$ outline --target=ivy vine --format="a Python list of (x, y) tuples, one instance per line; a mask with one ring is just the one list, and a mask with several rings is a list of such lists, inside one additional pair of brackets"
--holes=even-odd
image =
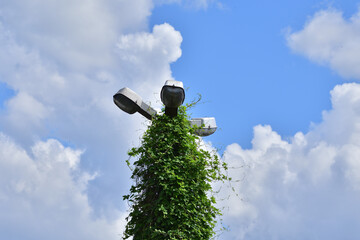
[(189, 118), (186, 112), (188, 106), (179, 107), (178, 116), (171, 118), (164, 114), (156, 116), (142, 138), (142, 143), (140, 147), (131, 149), (127, 154), (131, 157), (137, 157), (134, 166), (131, 178), (135, 180), (129, 194), (122, 197), (130, 203), (130, 212), (128, 217), (123, 239), (133, 238), (133, 240), (145, 240), (186, 239), (207, 240), (214, 236), (214, 227), (216, 223), (216, 217), (222, 213), (215, 206), (216, 201), (211, 192), (211, 182), (219, 180), (224, 181), (228, 177), (221, 171), (227, 168), (226, 164), (221, 162), (217, 154), (199, 148), (199, 137), (194, 134), (195, 128), (190, 126)]

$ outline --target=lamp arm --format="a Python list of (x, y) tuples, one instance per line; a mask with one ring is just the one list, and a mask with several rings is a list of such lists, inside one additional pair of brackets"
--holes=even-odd
[(141, 102), (141, 104), (139, 106), (138, 112), (142, 115), (149, 120), (152, 120), (153, 117), (157, 115), (157, 111), (147, 104), (143, 102)]

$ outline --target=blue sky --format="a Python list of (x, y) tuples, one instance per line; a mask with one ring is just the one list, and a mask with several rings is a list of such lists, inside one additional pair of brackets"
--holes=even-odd
[[(341, 78), (328, 69), (311, 63), (302, 57), (292, 53), (288, 47), (285, 38), (289, 28), (295, 31), (302, 28), (307, 18), (320, 9), (326, 9), (330, 6), (337, 6), (351, 16), (356, 10), (358, 4), (354, 1), (344, 1), (332, 4), (318, 1), (291, 2), (287, 1), (254, 1), (250, 2), (236, 1), (224, 1), (224, 9), (220, 9), (213, 6), (206, 10), (198, 11), (186, 8), (180, 8), (176, 5), (164, 5), (154, 9), (153, 14), (150, 19), (150, 25), (167, 22), (180, 31), (184, 39), (181, 47), (183, 52), (182, 57), (172, 65), (173, 75), (188, 86), (190, 95), (187, 99), (193, 99), (197, 93), (201, 94), (206, 104), (201, 105), (196, 109), (200, 114), (207, 115), (216, 114), (221, 131), (215, 136), (211, 140), (216, 142), (219, 146), (237, 142), (246, 147), (251, 147), (252, 126), (259, 124), (269, 124), (283, 136), (290, 136), (299, 131), (307, 131), (311, 122), (319, 122), (321, 118), (321, 111), (330, 108), (329, 91), (338, 83), (343, 82)], [(220, 126), (233, 126), (224, 128)]]
[(140, 114), (128, 115), (116, 108), (112, 101), (112, 95), (126, 85), (134, 90), (155, 107), (161, 107), (159, 92), (166, 79), (182, 80), (186, 89), (186, 103), (202, 94), (202, 102), (190, 111), (193, 117), (214, 116), (219, 128), (216, 133), (203, 139), (209, 149), (216, 148), (230, 167), (229, 173), (235, 180), (232, 184), (236, 194), (225, 186), (219, 194), (219, 205), (223, 210), (223, 224), (230, 229), (218, 237), (225, 240), (242, 239), (360, 239), (360, 126), (360, 14), (357, 1), (292, 1), (178, 0), (103, 0), (86, 1), (26, 0), (0, 1), (0, 213), (0, 239), (118, 239), (124, 228), (128, 204), (121, 199), (131, 186), (130, 172), (125, 163), (127, 150), (140, 144), (140, 138), (149, 123)]

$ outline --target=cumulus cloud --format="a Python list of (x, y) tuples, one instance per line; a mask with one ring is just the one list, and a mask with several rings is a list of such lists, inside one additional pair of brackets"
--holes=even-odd
[[(80, 134), (97, 124), (88, 121), (108, 121), (102, 125), (108, 127), (94, 130), (97, 131), (111, 131), (116, 128), (117, 122), (122, 116), (112, 103), (112, 96), (120, 87), (129, 86), (143, 96), (144, 100), (150, 100), (155, 104), (159, 105), (154, 93), (158, 92), (166, 79), (171, 79), (170, 63), (176, 61), (181, 55), (180, 45), (182, 41), (181, 34), (168, 24), (155, 25), (152, 33), (144, 32), (125, 34), (121, 34), (113, 47), (119, 69), (111, 70), (101, 70), (94, 72), (64, 71), (51, 63), (37, 52), (32, 51), (21, 45), (17, 44), (13, 36), (3, 28), (0, 34), (1, 51), (0, 62), (0, 70), (3, 77), (1, 80), (16, 91), (16, 96), (6, 103), (7, 112), (0, 120), (7, 128), (8, 134), (21, 136), (22, 140), (32, 139), (32, 135), (41, 132), (56, 131), (64, 134), (57, 137), (67, 138), (76, 133)], [(139, 124), (140, 118), (135, 117), (131, 119), (125, 117), (124, 120), (129, 126)], [(45, 124), (51, 120), (51, 129)], [(26, 118), (26, 123), (22, 120)]]
[(119, 217), (117, 221), (108, 221), (103, 218), (94, 218), (86, 193), (87, 185), (95, 176), (79, 169), (80, 158), (83, 151), (64, 147), (61, 143), (53, 139), (36, 142), (29, 152), (22, 148), (7, 136), (0, 132), (0, 207), (1, 211), (0, 222), (1, 237), (5, 239), (111, 239), (117, 239), (123, 230), (123, 214), (118, 212)]
[[(241, 180), (234, 185), (241, 197), (232, 196), (226, 204), (229, 204), (229, 211), (225, 212), (227, 222), (230, 226), (231, 231), (226, 234), (232, 239), (339, 239), (343, 238), (356, 239), (360, 237), (359, 222), (360, 207), (358, 203), (360, 199), (360, 159), (360, 129), (359, 125), (360, 115), (360, 84), (350, 83), (336, 86), (331, 93), (332, 109), (323, 113), (323, 121), (306, 134), (299, 132), (289, 140), (284, 140), (268, 126), (257, 125), (254, 129), (253, 147), (249, 149), (243, 149), (236, 143), (228, 146), (223, 157), (231, 165), (230, 174), (236, 180)], [(233, 195), (230, 191), (225, 194)]]
[[(130, 172), (125, 165), (126, 153), (130, 147), (138, 144), (140, 135), (145, 128), (144, 119), (139, 115), (127, 116), (112, 103), (112, 96), (118, 89), (127, 86), (139, 93), (143, 98), (157, 104), (157, 94), (166, 79), (172, 79), (170, 65), (181, 56), (181, 34), (168, 24), (155, 25), (153, 29), (148, 30), (147, 21), (154, 3), (149, 0), (121, 1), (114, 0), (100, 1), (27, 1), (17, 0), (15, 1), (0, 1), (0, 79), (16, 94), (6, 101), (0, 115), (0, 126), (3, 154), (0, 160), (4, 162), (0, 170), (1, 184), (13, 187), (0, 193), (0, 208), (10, 210), (2, 218), (0, 237), (6, 239), (16, 233), (17, 239), (29, 238), (40, 239), (79, 239), (118, 238), (117, 226), (123, 224), (121, 212), (126, 208), (121, 196), (128, 191)], [(86, 178), (86, 172), (98, 172), (97, 177), (91, 180)], [(24, 166), (30, 172), (15, 171), (16, 167)], [(24, 230), (15, 232), (14, 226), (20, 226)], [(4, 221), (14, 211), (10, 222)], [(16, 189), (23, 191), (21, 195), (15, 195)], [(80, 159), (80, 153), (77, 148), (85, 150)], [(16, 204), (21, 202), (19, 209), (15, 209)], [(18, 162), (21, 166), (11, 166)], [(21, 211), (25, 212), (20, 220)], [(48, 219), (55, 220), (47, 224)], [(54, 209), (57, 204), (61, 209)]]
[(307, 57), (312, 61), (322, 64), (328, 65), (341, 76), (345, 78), (360, 79), (360, 68), (358, 67), (360, 63), (360, 54), (353, 54), (360, 52), (360, 13), (359, 11), (349, 19), (345, 19), (340, 11), (333, 9), (319, 11), (312, 17), (308, 21), (302, 30), (292, 33), (287, 36), (287, 41), (290, 48), (295, 52)]
[[(126, 71), (128, 78), (138, 78), (142, 83), (137, 82), (137, 86), (139, 93), (148, 97), (154, 93), (160, 91), (159, 85), (161, 87), (165, 79), (169, 79), (171, 76), (171, 71), (169, 63), (175, 62), (181, 55), (180, 45), (182, 41), (181, 33), (177, 31), (170, 25), (165, 23), (161, 25), (155, 25), (152, 33), (140, 32), (121, 36), (117, 44), (117, 52), (123, 63), (122, 66)], [(152, 102), (156, 104), (156, 99), (152, 96)], [(155, 80), (157, 84), (157, 88), (153, 87)], [(149, 95), (149, 90), (152, 91)]]
[(148, 0), (120, 1), (113, 0), (77, 1), (65, 0), (60, 2), (55, 0), (42, 0), (36, 1), (16, 0), (14, 1), (0, 1), (1, 13), (2, 21), (12, 32), (20, 43), (30, 49), (34, 49), (52, 60), (55, 60), (57, 65), (60, 66), (84, 71), (88, 71), (93, 68), (103, 68), (108, 67), (113, 64), (115, 60), (112, 51), (118, 35), (127, 31), (135, 31), (147, 29), (147, 18), (150, 14), (153, 6), (152, 1)]

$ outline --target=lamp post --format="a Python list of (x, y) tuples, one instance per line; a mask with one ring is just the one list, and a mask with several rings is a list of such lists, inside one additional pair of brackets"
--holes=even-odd
[(214, 233), (215, 217), (221, 213), (215, 206), (214, 197), (209, 198), (208, 193), (211, 189), (210, 181), (227, 178), (219, 172), (221, 163), (216, 155), (199, 148), (198, 138), (189, 134), (192, 132), (191, 126), (198, 126), (193, 133), (199, 136), (207, 136), (213, 134), (216, 130), (216, 123), (214, 117), (200, 118), (194, 118), (188, 121), (185, 109), (177, 109), (184, 103), (185, 93), (182, 82), (171, 80), (167, 80), (161, 90), (160, 97), (165, 106), (165, 115), (159, 116), (156, 110), (144, 102), (141, 97), (129, 88), (122, 88), (113, 96), (114, 102), (119, 108), (130, 114), (139, 113), (150, 120), (154, 120), (143, 137), (141, 147), (132, 149), (128, 152), (128, 156), (139, 157), (133, 164), (134, 168), (131, 178), (135, 180), (135, 184), (130, 187), (130, 194), (124, 195), (122, 199), (130, 201), (131, 210), (128, 217), (123, 239), (131, 238), (136, 239), (209, 239)]
[[(153, 120), (151, 119), (158, 114), (157, 111), (143, 101), (141, 97), (129, 88), (126, 87), (119, 90), (113, 97), (114, 103), (122, 110), (127, 113), (132, 114), (138, 112), (149, 120)], [(161, 99), (165, 106), (165, 114), (170, 117), (176, 117), (178, 112), (178, 107), (182, 105), (184, 101), (185, 97), (185, 93), (182, 82), (173, 80), (167, 80), (162, 88), (160, 95)], [(204, 118), (195, 118), (190, 120), (190, 124), (193, 126), (197, 126), (199, 128), (194, 132), (199, 136), (208, 136), (214, 133), (217, 128), (215, 118), (211, 117)]]

